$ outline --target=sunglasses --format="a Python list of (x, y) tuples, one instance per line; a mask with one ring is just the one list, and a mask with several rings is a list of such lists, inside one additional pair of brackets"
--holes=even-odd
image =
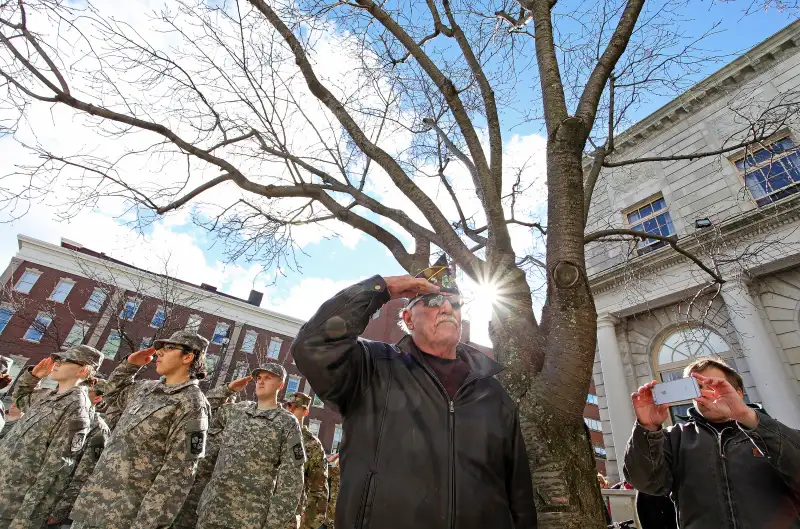
[(165, 344), (162, 349), (162, 350), (167, 351), (171, 351), (176, 350), (186, 354), (194, 352), (193, 350), (185, 348), (185, 347), (179, 345), (171, 344)]
[(460, 310), (465, 303), (464, 296), (458, 295), (429, 294), (427, 295), (421, 296), (411, 301), (408, 306), (409, 309), (416, 304), (421, 302), (425, 307), (441, 307), (448, 300), (454, 310)]

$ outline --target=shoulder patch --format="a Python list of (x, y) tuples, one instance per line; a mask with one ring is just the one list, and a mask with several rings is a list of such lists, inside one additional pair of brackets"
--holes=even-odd
[(71, 440), (70, 451), (72, 453), (77, 453), (82, 451), (87, 435), (87, 431), (83, 430), (74, 433)]
[(302, 444), (300, 443), (296, 443), (292, 448), (295, 460), (304, 460), (305, 456)]
[(200, 431), (187, 432), (187, 450), (190, 455), (201, 457), (205, 455), (206, 435), (206, 430)]

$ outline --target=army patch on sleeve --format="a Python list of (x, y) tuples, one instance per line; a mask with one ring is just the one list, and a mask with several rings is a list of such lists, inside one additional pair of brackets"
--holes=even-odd
[(70, 451), (73, 453), (79, 453), (83, 448), (87, 435), (87, 431), (79, 431), (72, 435)]
[(305, 456), (302, 444), (301, 443), (297, 443), (292, 448), (294, 456), (296, 460), (304, 460)]
[(188, 450), (191, 455), (200, 456), (204, 455), (206, 440), (206, 431), (196, 431), (187, 433), (187, 440)]

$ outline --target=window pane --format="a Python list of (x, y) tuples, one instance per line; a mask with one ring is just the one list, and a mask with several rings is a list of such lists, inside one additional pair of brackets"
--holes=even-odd
[(206, 357), (206, 367), (207, 377), (210, 377), (214, 373), (219, 360), (218, 356), (214, 354), (207, 354)]
[(287, 399), (293, 393), (298, 391), (300, 384), (300, 377), (295, 375), (291, 375), (288, 381), (285, 396)]
[(647, 204), (647, 205), (641, 208), (640, 211), (640, 218), (644, 218), (650, 216), (653, 212), (653, 205), (651, 204)]
[(270, 341), (268, 349), (268, 357), (275, 359), (279, 358), (280, 351), (282, 340), (277, 339), (273, 337)]
[(212, 343), (219, 345), (223, 343), (223, 339), (227, 337), (229, 326), (227, 323), (222, 322), (218, 322), (215, 328), (214, 333), (212, 339)]
[(198, 315), (190, 315), (187, 323), (186, 330), (194, 333), (198, 333), (202, 321), (202, 317)]
[(138, 310), (139, 304), (140, 302), (136, 300), (128, 300), (125, 305), (124, 309), (120, 314), (120, 318), (130, 321), (133, 320)]
[(14, 289), (17, 291), (25, 294), (29, 293), (37, 281), (41, 274), (37, 272), (31, 271), (25, 271), (22, 276), (17, 283)]
[(254, 349), (257, 339), (258, 334), (252, 331), (248, 331), (246, 334), (241, 347), (242, 351), (248, 353), (252, 353)]
[(309, 423), (308, 428), (311, 433), (315, 436), (319, 436), (320, 427), (321, 425), (320, 421), (316, 420), (310, 420)]
[(658, 225), (656, 219), (652, 218), (647, 220), (643, 224), (643, 231), (654, 234), (659, 234)]
[(640, 218), (640, 216), (638, 210), (628, 214), (628, 220), (629, 224), (632, 224), (637, 222)]
[(320, 408), (324, 408), (324, 404), (322, 400), (315, 393), (313, 400), (313, 406), (316, 407)]
[(39, 313), (27, 331), (23, 339), (36, 342), (39, 342), (43, 336), (47, 328), (53, 320), (49, 315)]
[(88, 331), (88, 325), (82, 322), (76, 322), (73, 326), (65, 341), (63, 345), (65, 348), (69, 348), (74, 347), (83, 343), (85, 336)]
[(238, 361), (234, 372), (233, 379), (238, 379), (247, 376), (250, 367), (249, 362), (245, 361)]
[(151, 322), (150, 326), (154, 328), (162, 328), (165, 323), (165, 311), (163, 307), (159, 307), (154, 314), (153, 318)]
[(0, 333), (2, 333), (11, 319), (15, 311), (10, 307), (4, 306), (0, 308)]
[(103, 348), (101, 351), (105, 358), (112, 359), (116, 356), (118, 350), (121, 343), (121, 334), (117, 331), (112, 331), (109, 335)]
[(107, 295), (102, 289), (96, 287), (93, 291), (89, 299), (83, 308), (92, 312), (98, 312), (100, 311), (105, 300)]
[(713, 355), (728, 356), (729, 348), (727, 344), (719, 334), (709, 329), (702, 327), (680, 329), (669, 335), (664, 341), (658, 353), (659, 364), (668, 364), (676, 362), (689, 363), (699, 356), (709, 356)]
[(66, 298), (72, 289), (74, 285), (73, 281), (60, 280), (53, 292), (51, 294), (50, 299), (57, 302), (64, 302)]
[(664, 198), (659, 198), (652, 203), (652, 208), (654, 212), (656, 212), (666, 208), (666, 203)]
[(143, 337), (139, 345), (139, 350), (147, 349), (148, 348), (152, 346), (154, 342), (154, 338), (152, 337)]

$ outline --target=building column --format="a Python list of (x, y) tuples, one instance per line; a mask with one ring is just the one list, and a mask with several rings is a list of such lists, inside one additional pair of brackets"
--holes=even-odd
[(766, 326), (756, 308), (755, 301), (752, 297), (745, 282), (738, 280), (731, 280), (722, 285), (721, 293), (736, 331), (750, 370), (766, 412), (781, 422), (793, 428), (800, 428), (800, 408), (797, 395), (789, 379), (782, 359), (772, 343)]
[(618, 320), (609, 314), (603, 314), (598, 317), (597, 324), (597, 331), (598, 347), (602, 371), (604, 387), (610, 419), (615, 454), (619, 472), (621, 477), (626, 445), (633, 427), (635, 419), (629, 390), (625, 377), (622, 359), (616, 335), (615, 326)]

